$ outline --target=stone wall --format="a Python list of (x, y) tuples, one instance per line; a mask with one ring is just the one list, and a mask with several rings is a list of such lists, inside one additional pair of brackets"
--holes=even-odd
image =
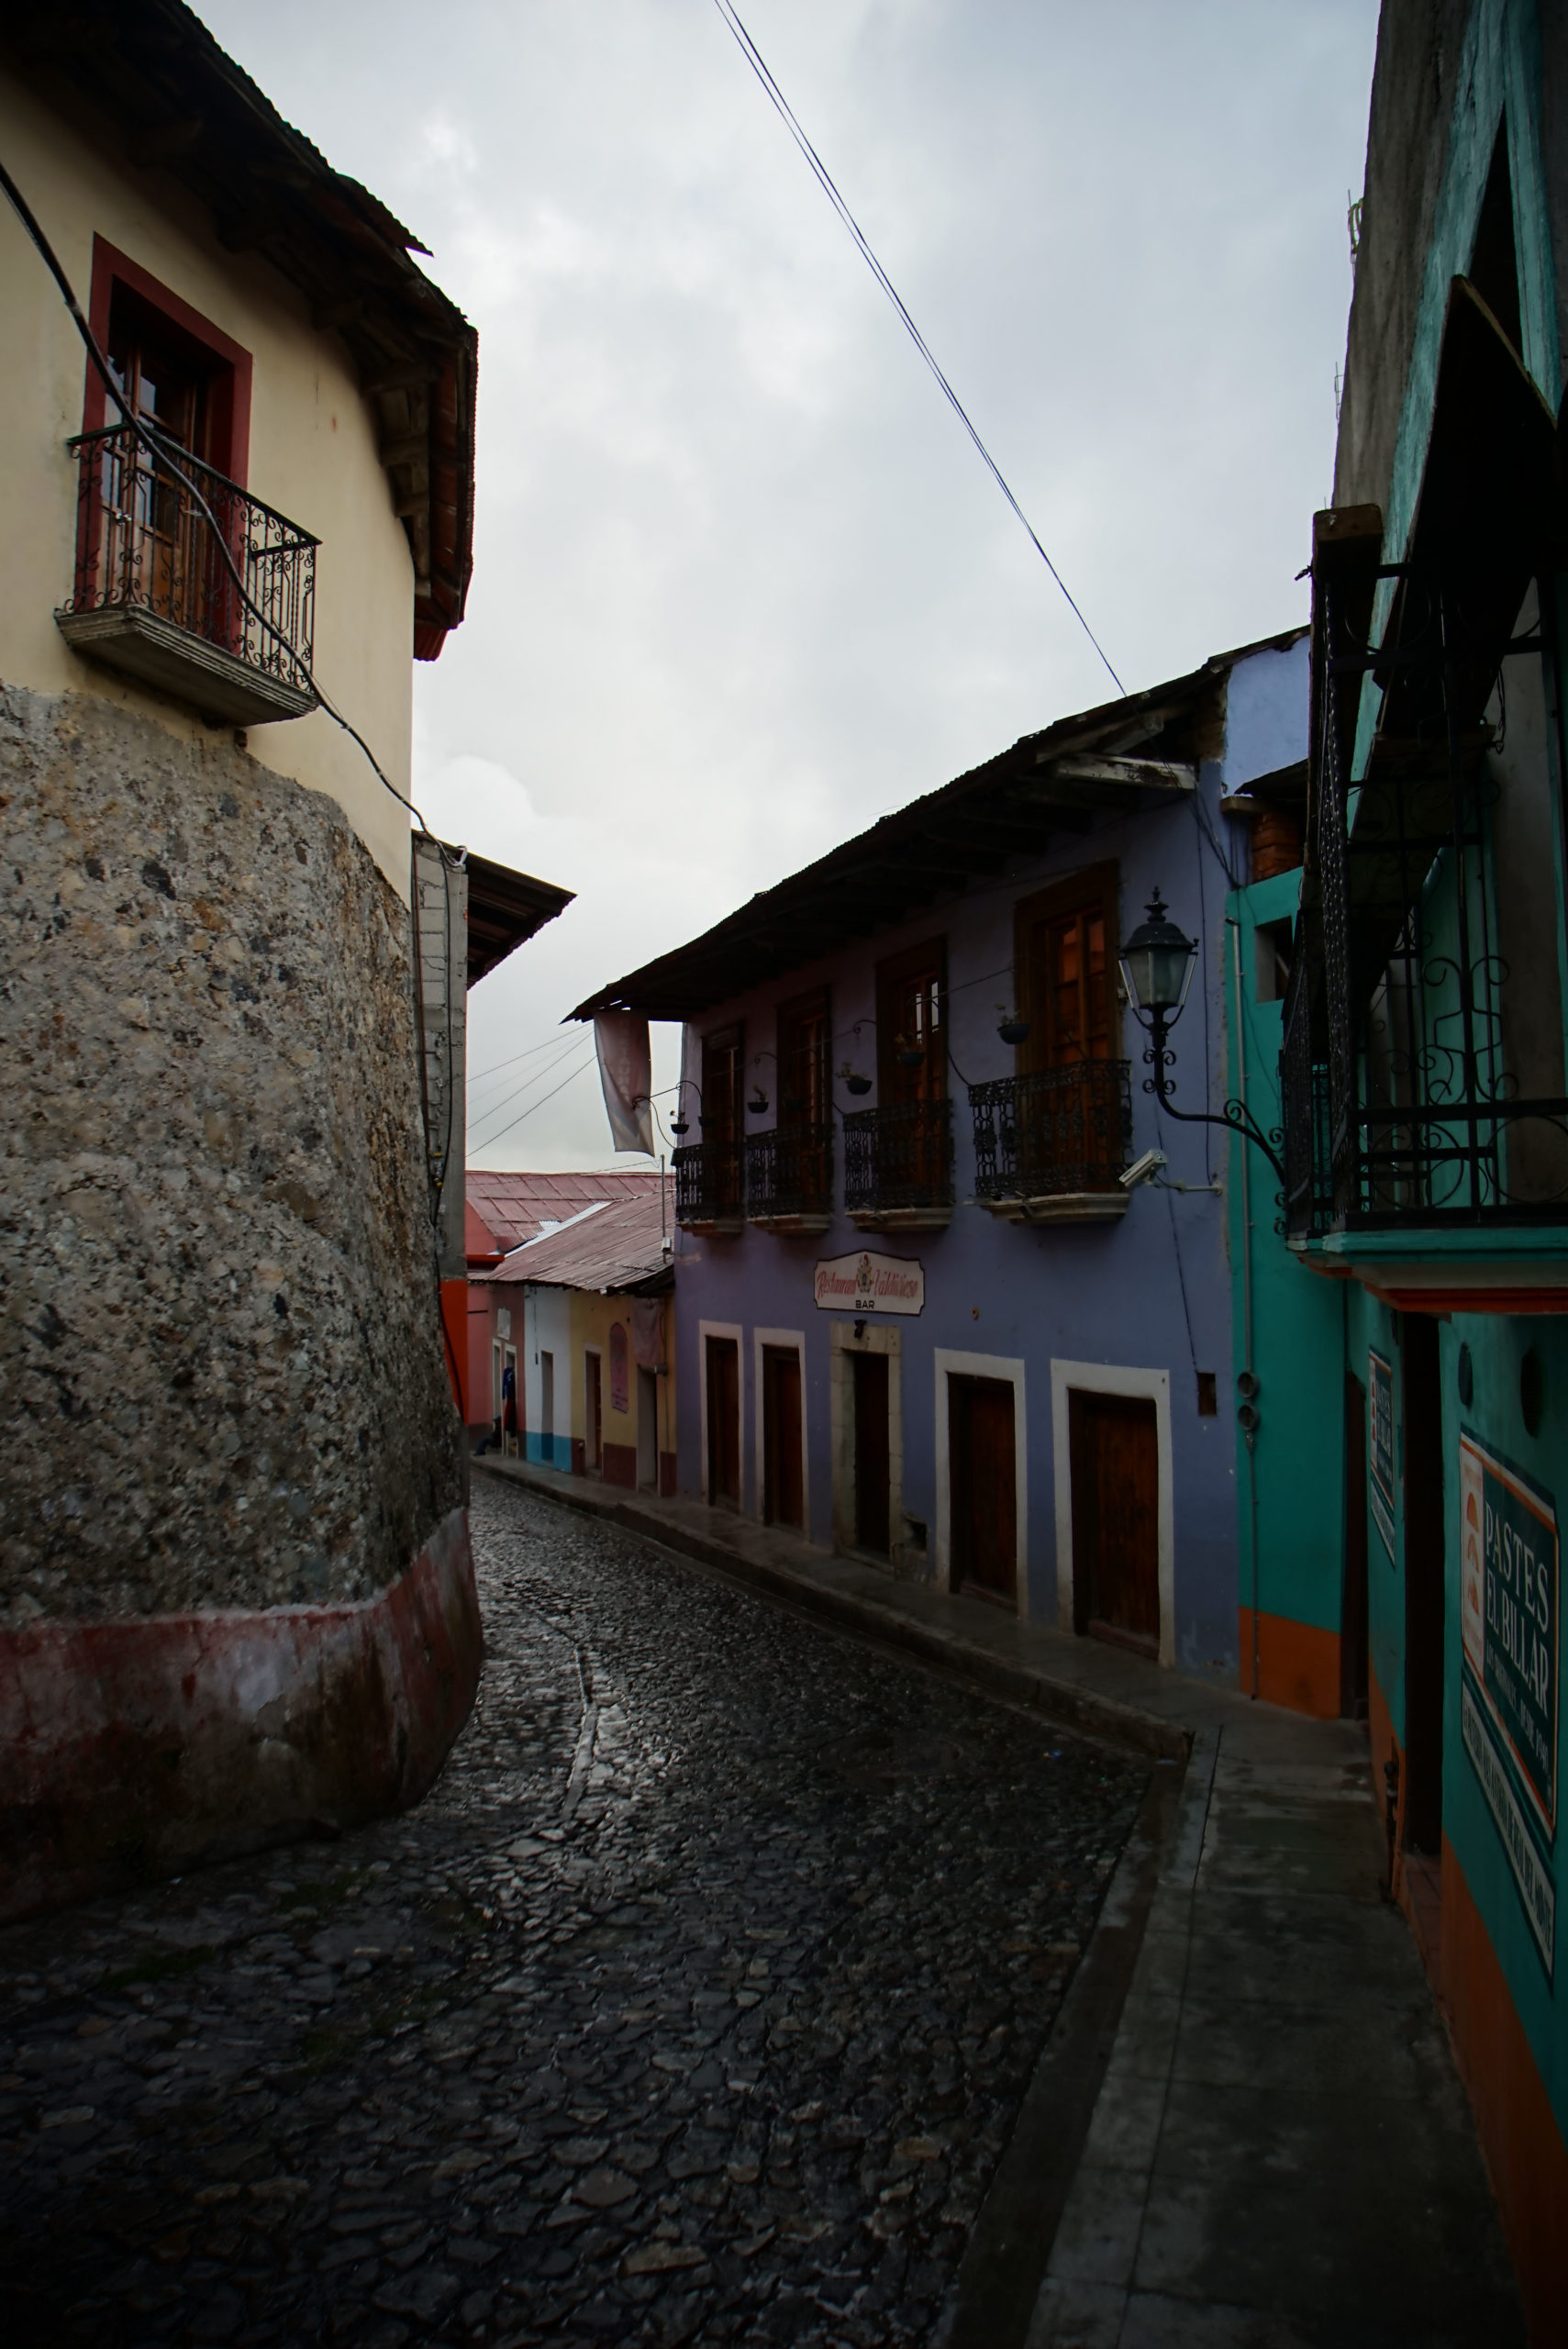
[(218, 734), (194, 745), (95, 697), (42, 696), (0, 689), (0, 1047), (7, 1074), (0, 1166), (0, 1623), (361, 1599), (396, 1577), (463, 1496), (459, 1429), (444, 1365), (421, 1148), (406, 910), (331, 800), (280, 777)]

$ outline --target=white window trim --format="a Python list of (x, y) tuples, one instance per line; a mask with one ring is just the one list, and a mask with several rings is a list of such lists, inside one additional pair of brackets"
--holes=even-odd
[(1051, 1362), (1058, 1628), (1071, 1632), (1074, 1620), (1074, 1573), (1068, 1396), (1072, 1389), (1153, 1400), (1156, 1413), (1157, 1464), (1158, 1575), (1160, 1609), (1159, 1663), (1169, 1668), (1175, 1664), (1173, 1487), (1169, 1370), (1074, 1362), (1054, 1358)]
[[(700, 1496), (706, 1505), (710, 1492), (708, 1442), (709, 1425), (706, 1341), (709, 1336), (733, 1340), (737, 1347), (738, 1370), (742, 1390), (738, 1398), (740, 1431), (743, 1438), (745, 1416), (744, 1379), (745, 1375), (744, 1333), (742, 1325), (700, 1319), (697, 1326), (700, 1453)], [(741, 1514), (746, 1514), (747, 1466), (743, 1440), (741, 1445), (740, 1504)]]
[(808, 1418), (806, 1371), (805, 1331), (753, 1327), (753, 1458), (755, 1464), (755, 1514), (760, 1523), (765, 1506), (765, 1407), (762, 1356), (764, 1347), (795, 1352), (799, 1368), (801, 1405), (801, 1460), (803, 1510), (802, 1538), (811, 1539)]
[(1025, 1364), (1022, 1359), (939, 1348), (934, 1350), (936, 1486), (936, 1576), (940, 1588), (951, 1590), (951, 1543), (949, 1405), (948, 1376), (952, 1375), (990, 1378), (1011, 1384), (1014, 1393), (1015, 1495), (1017, 1538), (1016, 1579), (1018, 1620), (1027, 1620), (1029, 1612), (1027, 1429)]

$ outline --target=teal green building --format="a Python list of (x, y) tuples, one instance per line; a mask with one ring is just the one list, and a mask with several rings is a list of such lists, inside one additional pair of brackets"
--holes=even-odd
[(1278, 1171), (1256, 1146), (1233, 1143), (1229, 1201), (1239, 1396), (1240, 1642), (1243, 1684), (1308, 1711), (1365, 1717), (1392, 1885), (1423, 1953), (1472, 2100), (1536, 2342), (1568, 2341), (1568, 2001), (1554, 1930), (1563, 1872), (1560, 1515), (1568, 1503), (1568, 940), (1563, 796), (1568, 503), (1562, 359), (1568, 325), (1568, 11), (1531, 0), (1386, 0), (1382, 15), (1333, 500), (1313, 521), (1312, 723), (1307, 772), (1255, 785), (1257, 830), (1300, 823), (1298, 858), (1261, 855), (1230, 899), (1231, 1086), (1277, 1140)]

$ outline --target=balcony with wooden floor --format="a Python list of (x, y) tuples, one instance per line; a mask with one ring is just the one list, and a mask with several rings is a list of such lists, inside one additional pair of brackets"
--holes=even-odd
[(1103, 1222), (1118, 1219), (1127, 1210), (1129, 1197), (1118, 1180), (1131, 1152), (1129, 1063), (1094, 1059), (969, 1087), (975, 1155), (977, 1203), (1000, 1219), (1024, 1223)]
[(671, 1162), (675, 1186), (675, 1219), (681, 1228), (701, 1237), (737, 1237), (744, 1229), (740, 1150), (737, 1141), (727, 1140), (704, 1141), (676, 1148)]
[(746, 1144), (746, 1219), (754, 1226), (780, 1236), (822, 1235), (833, 1221), (834, 1152), (830, 1119), (782, 1127), (748, 1137)]
[(884, 1232), (940, 1230), (950, 1223), (954, 1205), (952, 1117), (951, 1100), (934, 1099), (893, 1104), (844, 1115), (845, 1209), (851, 1222), (862, 1230)]
[(216, 724), (247, 726), (298, 718), (317, 707), (312, 674), (316, 540), (182, 447), (164, 448), (123, 424), (81, 436), (67, 444), (79, 463), (76, 565), (72, 596), (56, 613), (57, 625), (73, 650), (174, 697)]

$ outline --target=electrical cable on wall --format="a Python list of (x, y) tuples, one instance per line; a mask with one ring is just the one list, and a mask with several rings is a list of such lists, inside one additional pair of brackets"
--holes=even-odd
[(764, 91), (896, 313), (913, 342), (1085, 634), (1120, 695), (1127, 691), (1085, 618), (887, 274), (808, 137), (805, 133), (730, 0), (714, 2)]
[[(98, 342), (62, 264), (9, 171), (0, 160), (0, 185), (56, 284), (94, 367), (128, 429), (154, 465), (177, 483), (203, 515), (241, 605), (267, 635), (292, 652), (281, 630), (250, 594), (224, 533), (205, 495), (178, 462), (183, 451), (136, 409)], [(447, 954), (450, 954), (450, 871), (462, 869), (463, 856), (438, 839), (415, 803), (391, 782), (362, 734), (335, 706), (310, 669), (304, 672), (319, 708), (356, 744), (384, 788), (413, 816), (438, 852), (442, 875)], [(430, 1176), (432, 1237), (438, 1231), (446, 1169), (450, 1161), (455, 1089), (451, 1082), (452, 1016), (450, 975), (449, 968), (446, 999), (448, 1092), (447, 1120), (439, 1176)], [(439, 1316), (457, 1394), (462, 1391), (455, 1353), (443, 1310)], [(417, 903), (410, 907), (415, 959), (419, 963)], [(439, 1292), (441, 1276), (438, 1244), (436, 1270)], [(425, 1073), (421, 1054), (421, 1088), (424, 1093)]]

